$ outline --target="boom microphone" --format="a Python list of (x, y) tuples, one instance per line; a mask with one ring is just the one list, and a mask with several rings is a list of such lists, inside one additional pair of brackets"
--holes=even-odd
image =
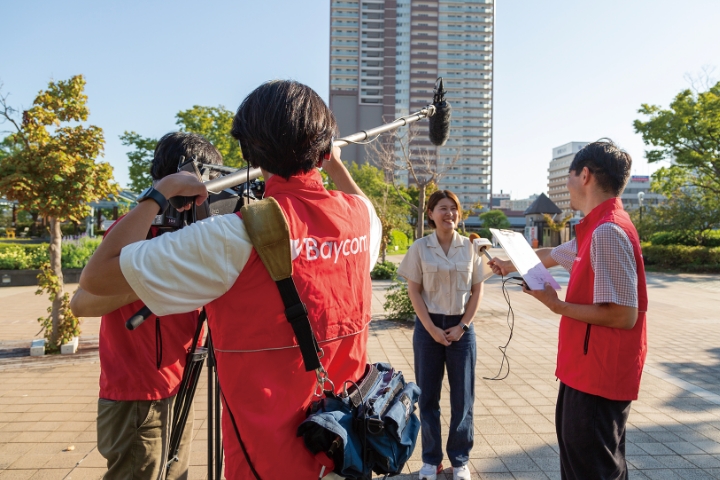
[(449, 103), (445, 101), (445, 96), (446, 92), (444, 88), (442, 76), (437, 80), (434, 92), (433, 105), (435, 108), (435, 114), (429, 117), (429, 138), (432, 143), (437, 146), (444, 146), (449, 137), (450, 129), (451, 107)]
[[(381, 134), (415, 122), (425, 118), (429, 118), (429, 139), (435, 146), (441, 146), (445, 144), (449, 137), (451, 110), (451, 106), (445, 99), (446, 90), (444, 89), (443, 78), (438, 77), (434, 91), (433, 103), (414, 113), (397, 119), (387, 124), (341, 138), (334, 141), (333, 146), (341, 147), (364, 141)], [(204, 182), (209, 193), (218, 193), (225, 189), (256, 179), (262, 175), (259, 168), (254, 168), (247, 171), (243, 169), (216, 179)]]

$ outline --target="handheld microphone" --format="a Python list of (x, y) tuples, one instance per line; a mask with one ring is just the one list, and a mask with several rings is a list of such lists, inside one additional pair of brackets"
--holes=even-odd
[(434, 92), (433, 105), (435, 108), (435, 114), (429, 117), (429, 138), (432, 143), (437, 146), (444, 146), (448, 139), (450, 132), (451, 107), (449, 103), (445, 101), (445, 91), (442, 76), (436, 82)]

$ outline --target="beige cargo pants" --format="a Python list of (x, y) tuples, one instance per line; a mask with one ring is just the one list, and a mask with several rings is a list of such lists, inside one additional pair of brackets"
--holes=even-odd
[(123, 480), (132, 479), (155, 480), (161, 479), (176, 480), (187, 480), (195, 409), (191, 407), (178, 454), (179, 462), (172, 462), (166, 474), (165, 469), (168, 453), (174, 396), (166, 399), (151, 401), (115, 401), (103, 399), (98, 400), (97, 435), (98, 450), (107, 461), (108, 470), (103, 478), (107, 480)]

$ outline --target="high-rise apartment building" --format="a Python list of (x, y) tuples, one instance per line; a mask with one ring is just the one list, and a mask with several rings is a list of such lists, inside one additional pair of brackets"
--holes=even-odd
[(570, 196), (566, 184), (569, 175), (568, 171), (569, 167), (577, 152), (590, 142), (571, 142), (559, 147), (553, 148), (551, 161), (548, 170), (548, 196), (562, 211), (563, 215), (574, 215), (574, 211), (570, 206)]
[[(448, 101), (452, 106), (450, 138), (444, 147), (435, 147), (427, 139), (427, 120), (416, 123), (419, 132), (413, 143), (413, 149), (427, 149), (440, 170), (447, 170), (438, 186), (454, 191), (466, 208), (479, 202), (489, 207), (492, 188), (492, 120), (494, 0), (331, 0), (330, 79), (330, 106), (337, 119), (342, 136), (369, 129), (418, 110), (432, 102), (433, 88), (437, 77), (443, 77)], [(353, 145), (343, 148), (343, 159), (367, 163), (369, 154), (365, 147)]]

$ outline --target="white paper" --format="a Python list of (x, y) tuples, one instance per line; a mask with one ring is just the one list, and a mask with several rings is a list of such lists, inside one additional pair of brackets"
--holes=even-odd
[(533, 290), (540, 290), (544, 289), (544, 284), (548, 283), (556, 290), (561, 290), (560, 286), (540, 260), (536, 253), (530, 246), (524, 236), (520, 233), (508, 230), (491, 229), (490, 230), (494, 237), (500, 244), (507, 254), (515, 267), (519, 275), (522, 276), (529, 288)]

